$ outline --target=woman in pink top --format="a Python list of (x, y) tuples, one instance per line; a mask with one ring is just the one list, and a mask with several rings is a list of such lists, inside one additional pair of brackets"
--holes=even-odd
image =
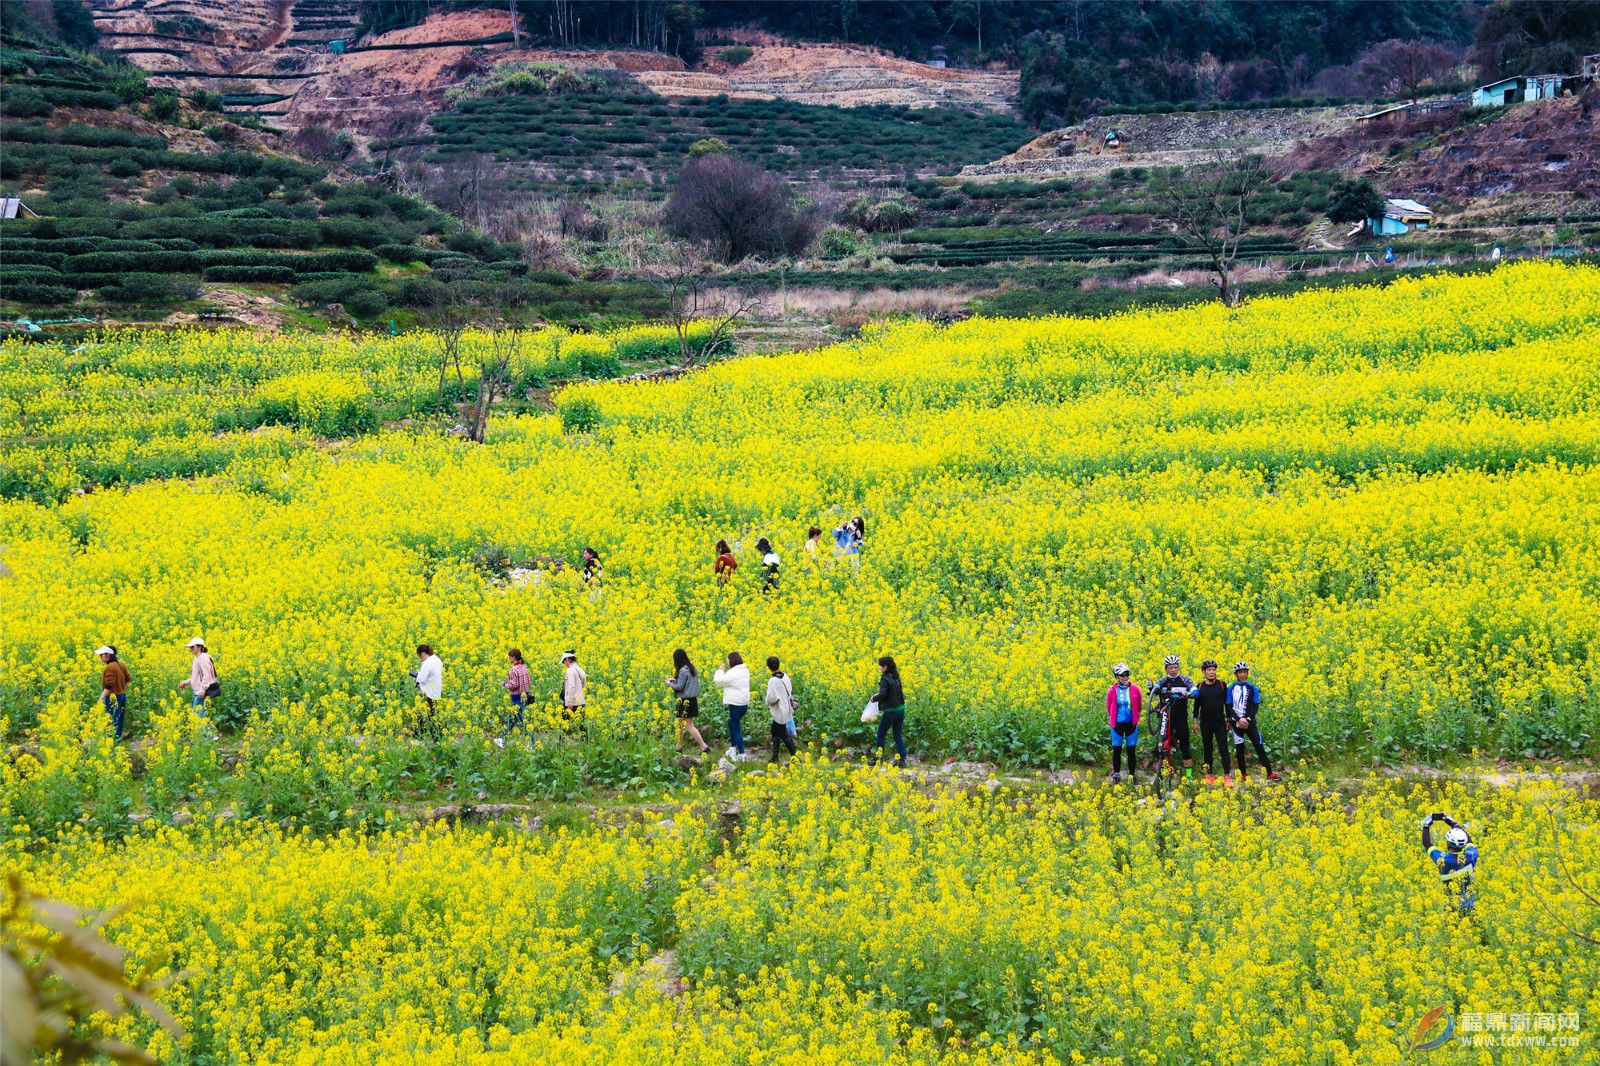
[(180, 688), (190, 688), (194, 705), (201, 717), (205, 717), (205, 708), (206, 700), (219, 694), (220, 688), (214, 662), (201, 638), (196, 637), (187, 644), (193, 656), (190, 678), (179, 683)]
[(506, 724), (507, 733), (515, 729), (524, 727), (524, 714), (528, 701), (531, 685), (529, 672), (520, 649), (513, 648), (508, 651), (510, 666), (507, 679), (501, 685), (507, 690), (514, 709), (507, 717)]

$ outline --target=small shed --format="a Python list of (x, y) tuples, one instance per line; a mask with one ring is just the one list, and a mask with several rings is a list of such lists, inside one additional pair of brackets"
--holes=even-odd
[(1565, 77), (1559, 74), (1542, 74), (1504, 78), (1475, 88), (1471, 94), (1471, 104), (1475, 107), (1495, 107), (1540, 100), (1555, 99), (1561, 95)]
[(1433, 216), (1431, 209), (1414, 200), (1402, 198), (1386, 199), (1381, 215), (1374, 216), (1368, 220), (1368, 227), (1373, 235), (1399, 235), (1407, 233), (1414, 229), (1426, 229), (1432, 224)]
[(0, 197), (0, 219), (15, 219), (25, 217), (38, 217), (34, 211), (28, 207), (20, 198), (12, 197)]

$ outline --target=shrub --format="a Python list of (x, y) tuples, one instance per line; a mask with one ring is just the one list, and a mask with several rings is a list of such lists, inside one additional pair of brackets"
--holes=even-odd
[(374, 289), (366, 289), (354, 293), (342, 301), (345, 310), (356, 318), (369, 318), (382, 314), (388, 307), (388, 302), (384, 294)]
[(1329, 219), (1336, 223), (1351, 224), (1377, 215), (1383, 211), (1383, 198), (1369, 179), (1341, 178), (1332, 187), (1326, 201), (1326, 212)]
[(600, 412), (598, 404), (592, 397), (580, 396), (564, 397), (557, 404), (559, 416), (563, 432), (567, 434), (590, 432), (600, 425)]
[(917, 207), (906, 197), (896, 195), (879, 200), (868, 196), (858, 196), (849, 201), (841, 212), (841, 220), (866, 232), (898, 232), (915, 224), (917, 217)]
[(206, 267), (202, 273), (203, 280), (209, 281), (250, 282), (286, 282), (294, 280), (296, 273), (292, 268), (280, 266), (224, 266)]
[(720, 59), (732, 66), (738, 66), (748, 61), (753, 55), (753, 48), (745, 45), (735, 45), (721, 49), (718, 53)]
[(7, 87), (0, 96), (0, 109), (7, 117), (18, 118), (49, 116), (54, 106), (38, 92), (28, 87)]
[(320, 306), (345, 302), (357, 293), (370, 288), (370, 280), (363, 277), (347, 276), (312, 281), (303, 281), (292, 288), (289, 294), (293, 300), (307, 305)]
[(377, 245), (373, 250), (379, 257), (388, 262), (399, 264), (404, 264), (419, 260), (419, 249), (411, 245), (391, 243)]
[(692, 161), (708, 155), (731, 155), (732, 151), (727, 143), (719, 137), (706, 137), (694, 141), (689, 147), (687, 154)]
[(56, 305), (72, 302), (77, 296), (77, 290), (65, 286), (28, 282), (7, 282), (0, 286), (0, 298), (18, 303)]
[(822, 258), (832, 260), (846, 259), (862, 251), (866, 242), (849, 230), (835, 227), (831, 227), (822, 233), (819, 240), (818, 251)]
[(198, 293), (192, 285), (182, 285), (166, 275), (146, 272), (131, 272), (121, 275), (117, 284), (102, 287), (99, 291), (104, 298), (119, 302), (165, 302), (194, 296)]
[(723, 155), (706, 155), (684, 167), (663, 214), (663, 222), (668, 231), (684, 239), (705, 242), (725, 261), (733, 264), (755, 255), (801, 255), (814, 239), (818, 227), (816, 211), (795, 206), (786, 181), (749, 163)]
[(162, 89), (151, 93), (145, 105), (145, 113), (152, 121), (169, 122), (178, 116), (180, 109), (180, 98), (174, 90)]

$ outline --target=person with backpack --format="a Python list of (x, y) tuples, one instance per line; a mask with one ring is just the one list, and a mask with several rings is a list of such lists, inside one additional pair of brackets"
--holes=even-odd
[(782, 671), (779, 657), (769, 656), (765, 662), (771, 674), (766, 689), (766, 704), (771, 717), (769, 763), (778, 764), (780, 744), (787, 747), (792, 759), (798, 752), (790, 730), (797, 702), (794, 697), (791, 679)]
[(728, 542), (724, 539), (718, 539), (715, 548), (714, 574), (718, 585), (724, 585), (731, 581), (739, 565)]
[(730, 742), (728, 752), (729, 758), (742, 758), (746, 751), (746, 743), (742, 728), (742, 721), (749, 709), (751, 686), (749, 670), (739, 652), (728, 652), (725, 667), (714, 671), (714, 682), (719, 688), (726, 709)]
[(1131, 681), (1131, 669), (1125, 662), (1119, 662), (1113, 668), (1114, 682), (1107, 692), (1106, 701), (1113, 759), (1112, 784), (1120, 783), (1123, 754), (1127, 754), (1129, 781), (1136, 781), (1136, 752), (1138, 740), (1138, 727), (1142, 713), (1142, 689)]
[(678, 725), (676, 740), (677, 750), (682, 751), (683, 732), (687, 731), (699, 745), (702, 753), (709, 751), (709, 745), (705, 742), (694, 721), (698, 714), (698, 700), (700, 689), (698, 674), (685, 649), (674, 650), (673, 657), (676, 674), (665, 679), (675, 696), (675, 719)]
[(1214, 747), (1220, 754), (1224, 783), (1230, 781), (1232, 772), (1230, 757), (1231, 742), (1228, 725), (1228, 686), (1217, 677), (1218, 664), (1213, 658), (1202, 662), (1202, 679), (1195, 689), (1195, 709), (1206, 768), (1206, 784), (1214, 783)]
[(762, 592), (770, 592), (777, 588), (779, 577), (780, 559), (767, 537), (761, 537), (756, 544), (756, 551), (762, 555), (763, 581), (761, 588)]
[(898, 757), (897, 766), (904, 768), (907, 751), (903, 735), (905, 716), (905, 699), (898, 665), (892, 656), (879, 657), (880, 681), (874, 698), (879, 710), (876, 738), (869, 759), (870, 764), (875, 765), (881, 752), (886, 755), (885, 741), (888, 734), (892, 731)]
[(1272, 768), (1264, 746), (1258, 723), (1259, 710), (1262, 704), (1262, 697), (1259, 688), (1249, 680), (1250, 667), (1242, 660), (1234, 667), (1235, 682), (1228, 687), (1227, 696), (1228, 713), (1232, 722), (1231, 730), (1240, 780), (1246, 779), (1246, 744), (1252, 745), (1269, 781), (1279, 781), (1280, 777)]
[(214, 662), (202, 638), (194, 637), (187, 645), (192, 654), (191, 673), (189, 678), (179, 683), (179, 687), (190, 689), (193, 700), (193, 705), (200, 717), (205, 718), (206, 701), (220, 695), (220, 686)]
[(104, 645), (98, 648), (95, 653), (103, 665), (101, 699), (111, 721), (115, 739), (119, 741), (123, 740), (127, 692), (131, 676), (126, 666), (119, 659), (115, 646)]
[[(502, 682), (502, 687), (506, 689), (513, 709), (507, 716), (505, 726), (506, 734), (525, 726), (525, 714), (531, 689), (531, 678), (522, 652), (517, 648), (510, 648), (507, 653), (510, 664), (506, 680)], [(497, 744), (503, 747), (503, 738), (497, 738)]]

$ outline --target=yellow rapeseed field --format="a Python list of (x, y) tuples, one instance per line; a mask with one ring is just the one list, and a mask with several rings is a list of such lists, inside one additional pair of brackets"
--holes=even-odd
[[(678, 645), (706, 668), (734, 649), (754, 663), (775, 652), (791, 668), (809, 735), (851, 736), (880, 654), (895, 654), (905, 671), (912, 744), (1052, 763), (1097, 755), (1104, 744), (1103, 695), (1112, 662), (1128, 660), (1141, 680), (1158, 672), (1163, 654), (1250, 661), (1266, 698), (1262, 727), (1279, 751), (1580, 753), (1596, 736), (1600, 490), (1600, 272), (1586, 267), (1531, 265), (1253, 303), (1103, 319), (888, 324), (853, 342), (786, 357), (731, 360), (670, 382), (573, 386), (558, 401), (581, 416), (497, 418), (486, 446), (406, 429), (364, 434), (333, 446), (281, 451), (245, 432), (199, 433), (229, 443), (211, 476), (93, 489), (53, 502), (0, 502), (8, 610), (0, 660), (0, 713), (27, 727), (50, 705), (86, 708), (99, 689), (92, 648), (114, 642), (133, 671), (132, 714), (141, 722), (188, 672), (184, 640), (203, 633), (224, 677), (222, 718), (240, 721), (302, 703), (359, 731), (401, 716), (418, 642), (440, 649), (453, 722), (492, 729), (502, 710), (506, 648), (520, 646), (532, 659), (538, 722), (556, 721), (557, 652), (575, 647), (590, 677), (591, 720), (640, 735), (668, 728), (663, 676)], [(262, 367), (282, 348), (289, 373), (263, 386), (300, 397), (320, 387), (307, 342), (219, 334), (160, 341), (161, 359)], [(151, 346), (134, 334), (83, 351), (125, 382)], [(868, 527), (859, 569), (835, 559), (827, 531), (857, 513)], [(483, 559), (569, 561), (520, 588), (497, 582)], [(779, 591), (761, 595), (754, 542), (767, 535), (784, 561)], [(713, 544), (725, 536), (745, 565), (726, 588), (712, 580)], [(588, 545), (604, 559), (604, 589), (585, 588), (571, 565)], [(420, 360), (427, 337), (372, 341), (381, 358)], [(43, 448), (43, 465), (83, 470), (70, 434)], [(8, 345), (2, 378), (41, 356)], [(815, 564), (801, 549), (810, 524), (826, 531)], [(84, 400), (99, 433), (106, 432), (99, 400)]]
[[(744, 778), (742, 826), (725, 834), (716, 811), (697, 805), (609, 828), (532, 832), (373, 826), (321, 837), (258, 823), (149, 829), (118, 845), (73, 833), (47, 856), (17, 859), (36, 890), (92, 907), (134, 903), (107, 931), (134, 956), (193, 974), (161, 995), (186, 1030), (181, 1041), (129, 1017), (114, 1032), (175, 1062), (418, 1063), (623, 1062), (711, 1063), (1016, 1062), (1187, 1064), (1571, 1063), (1599, 1061), (1593, 1029), (1600, 1007), (1600, 955), (1562, 930), (1562, 921), (1593, 932), (1600, 915), (1559, 872), (1563, 858), (1592, 884), (1600, 804), (1552, 785), (1429, 791), (1368, 781), (1352, 796), (1326, 790), (1203, 793), (1193, 802), (1163, 806), (1099, 784), (925, 792), (900, 775), (802, 761), (776, 778)], [(1469, 819), (1485, 852), (1475, 917), (1451, 913), (1418, 843), (1417, 813), (1442, 804)], [(1549, 1019), (1544, 1050), (1473, 1049), (1468, 1018), (1506, 1018)], [(1441, 1005), (1458, 1024), (1455, 1039), (1423, 1060), (1409, 1050), (1419, 1019)]]
[[(1592, 757), (1600, 725), (1600, 269), (1536, 264), (1253, 302), (1101, 319), (880, 324), (845, 344), (780, 357), (725, 360), (670, 381), (573, 385), (538, 412), (538, 385), (671, 352), (671, 330), (530, 334), (514, 372), (519, 393), (479, 445), (439, 429), (438, 338), (267, 338), (237, 333), (109, 334), (79, 347), (0, 345), (0, 729), (13, 746), (0, 767), (0, 861), (40, 894), (94, 909), (132, 903), (105, 930), (131, 957), (188, 975), (160, 993), (185, 1029), (177, 1039), (137, 1013), (92, 1024), (175, 1063), (864, 1062), (1214, 1063), (1595, 1062), (1600, 959), (1594, 881), (1600, 802), (1561, 783), (1324, 783), (1297, 758)], [(1126, 659), (1143, 682), (1170, 653), (1253, 665), (1267, 743), (1301, 772), (1288, 788), (1188, 789), (1166, 803), (1084, 772), (1062, 785), (1021, 770), (1101, 759), (1110, 664)], [(728, 652), (781, 656), (793, 677), (805, 754), (787, 768), (543, 828), (419, 826), (412, 815), (440, 800), (593, 798), (596, 785), (678, 787), (665, 675), (677, 646), (709, 672)], [(1016, 775), (961, 789), (840, 758), (867, 738), (859, 717), (883, 653), (902, 664), (913, 753), (1005, 759)], [(1482, 852), (1475, 914), (1455, 915), (1419, 845), (1418, 819), (1442, 808), (1468, 823)], [(133, 675), (128, 712), (139, 746), (114, 743), (97, 702), (100, 643), (116, 644)], [(437, 738), (414, 740), (416, 645), (428, 641), (445, 662)], [(532, 731), (504, 743), (506, 649), (526, 650), (533, 674)], [(223, 690), (202, 722), (179, 689), (195, 634), (214, 654)], [(587, 713), (560, 714), (558, 653), (573, 648), (589, 674)], [(867, 524), (859, 560), (835, 556), (829, 532), (856, 514)], [(1436, 1007), (1455, 1029), (1431, 1052), (1416, 1027)], [(783, 559), (777, 589), (761, 590), (760, 537)], [(492, 338), (469, 334), (454, 400)], [(712, 577), (719, 537), (742, 563), (726, 585)], [(724, 744), (709, 680), (700, 722)], [(597, 582), (577, 572), (585, 546), (604, 561)], [(1474, 1040), (1544, 1034), (1538, 1049)]]

